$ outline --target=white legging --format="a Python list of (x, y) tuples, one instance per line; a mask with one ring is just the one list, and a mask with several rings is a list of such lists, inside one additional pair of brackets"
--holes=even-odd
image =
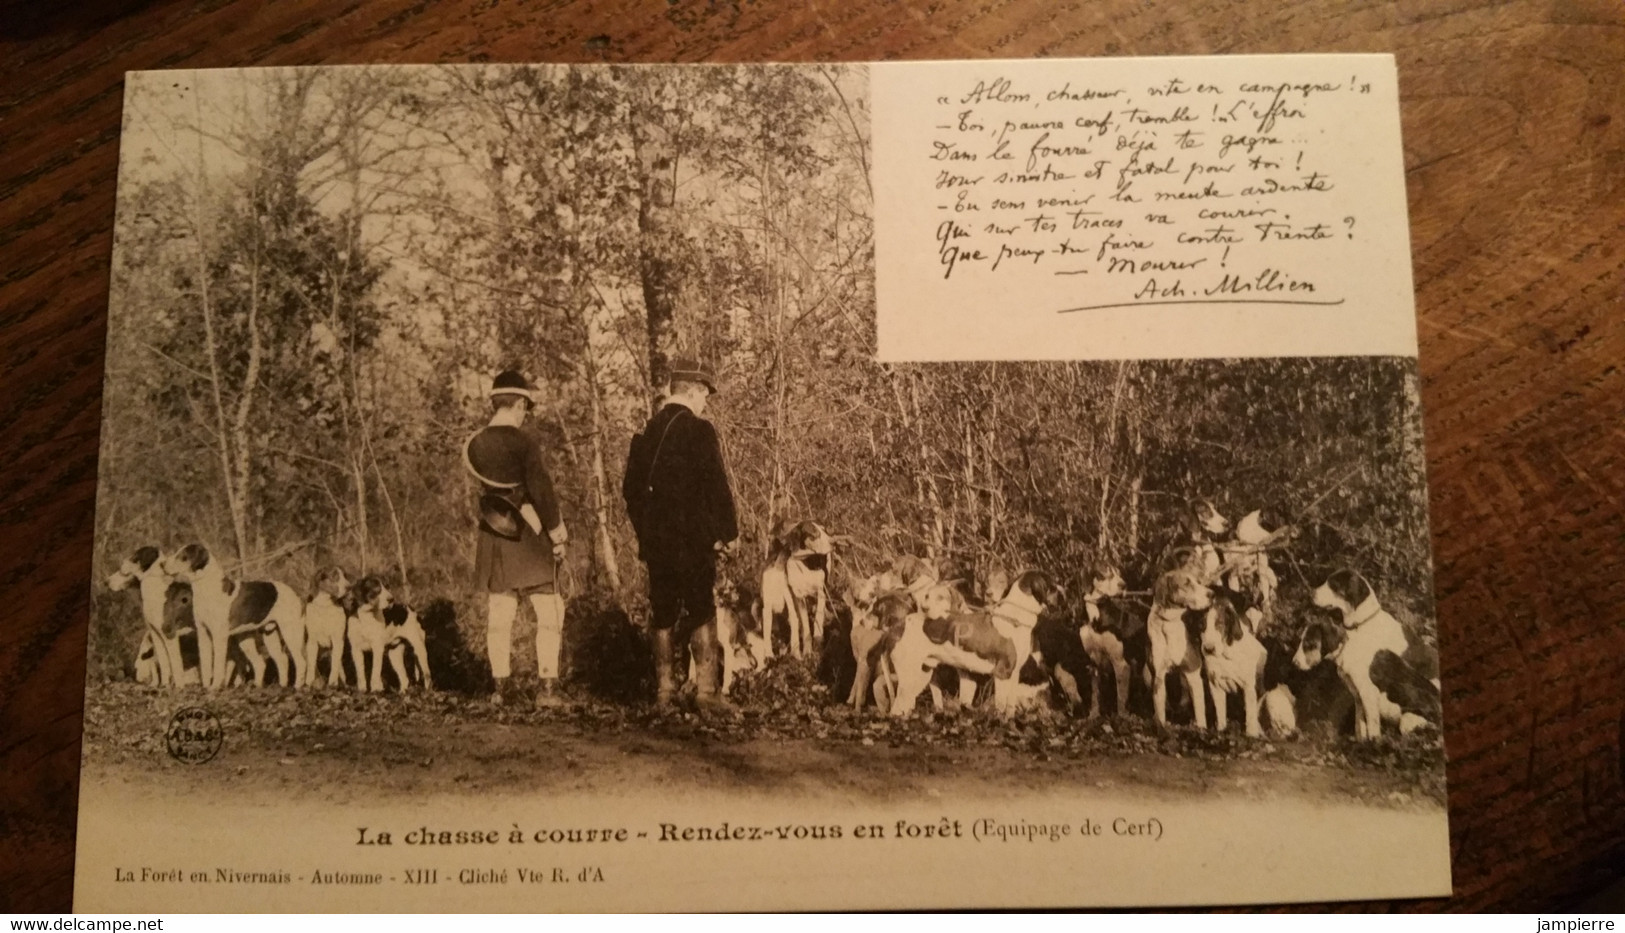
[[(532, 593), (529, 599), (537, 620), (536, 646), (539, 678), (547, 679), (558, 677), (565, 605), (561, 596), (553, 593)], [(505, 678), (511, 675), (511, 647), (512, 627), (518, 611), (518, 597), (511, 593), (491, 593), (488, 598), (487, 650), (493, 677)]]

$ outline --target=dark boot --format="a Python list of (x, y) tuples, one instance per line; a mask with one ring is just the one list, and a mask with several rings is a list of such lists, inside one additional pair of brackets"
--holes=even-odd
[(564, 706), (565, 702), (560, 690), (557, 678), (545, 678), (540, 681), (534, 702), (535, 707), (539, 709), (558, 708)]
[(695, 704), (701, 712), (731, 709), (731, 705), (722, 694), (720, 688), (723, 661), (714, 618), (705, 624), (697, 627), (690, 640), (690, 646), (694, 656), (696, 676)]
[(652, 642), (656, 681), (656, 706), (662, 708), (671, 708), (675, 702), (676, 687), (674, 668), (674, 641), (671, 629), (655, 629), (652, 633)]

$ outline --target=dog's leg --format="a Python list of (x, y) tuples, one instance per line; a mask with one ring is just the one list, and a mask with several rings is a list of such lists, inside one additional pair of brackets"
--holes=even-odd
[(804, 633), (805, 622), (804, 617), (804, 608), (799, 597), (787, 585), (785, 593), (785, 600), (787, 619), (789, 626), (790, 651), (793, 657), (800, 658), (805, 656)]
[(1226, 731), (1228, 724), (1228, 705), (1229, 693), (1217, 683), (1210, 681), (1208, 686), (1213, 699), (1214, 709), (1214, 730), (1221, 733)]
[(256, 646), (245, 640), (239, 645), (248, 661), (252, 671), (253, 685), (256, 689), (264, 685), (265, 659)]
[(1087, 718), (1091, 719), (1098, 718), (1101, 714), (1101, 684), (1102, 674), (1097, 666), (1092, 666), (1086, 675), (1089, 681), (1090, 697), (1090, 703)]
[(824, 639), (824, 629), (826, 617), (826, 594), (821, 581), (817, 587), (815, 614), (813, 619), (812, 646), (815, 650), (821, 650)]
[(305, 643), (300, 670), (300, 686), (318, 687), (317, 668), (322, 646), (314, 631), (307, 630), (305, 634)]
[(1167, 696), (1168, 692), (1167, 671), (1155, 664), (1147, 666), (1152, 678), (1151, 686), (1154, 720), (1159, 725), (1167, 725)]
[[(1194, 668), (1186, 668), (1181, 671), (1188, 688), (1193, 707), (1194, 724), (1199, 729), (1206, 730), (1207, 724), (1203, 669), (1199, 665)], [(1223, 698), (1223, 692), (1216, 692), (1216, 698)]]
[(1255, 683), (1244, 684), (1243, 691), (1245, 718), (1245, 734), (1250, 737), (1262, 737), (1262, 729), (1260, 719), (1260, 700)]
[(359, 630), (347, 622), (347, 630), (346, 639), (349, 651), (349, 655), (355, 678), (355, 688), (359, 691), (364, 691), (367, 686), (365, 664), (364, 645)]
[(386, 653), (390, 667), (394, 672), (398, 680), (400, 692), (404, 694), (410, 690), (410, 681), (404, 660), (404, 654), (407, 646), (403, 643), (397, 642), (386, 649)]
[(877, 711), (888, 714), (892, 708), (893, 700), (896, 690), (895, 678), (889, 669), (890, 665), (889, 658), (883, 657), (875, 676), (872, 687)]
[(382, 692), (384, 688), (382, 674), (386, 644), (383, 640), (375, 640), (370, 647), (368, 691), (373, 692)]
[[(1064, 667), (1057, 666), (1055, 670), (1055, 677), (1069, 705), (1068, 712), (1074, 714), (1083, 708), (1083, 701), (1076, 677)], [(1094, 698), (1098, 703), (1098, 687), (1094, 692)], [(1091, 673), (1090, 678), (1093, 683), (1095, 679)]]
[[(327, 681), (329, 687), (336, 687), (341, 684), (343, 675), (342, 670), (346, 649), (347, 638), (345, 631), (339, 630), (333, 637), (329, 655), (330, 661), (330, 668)], [(312, 668), (314, 675), (314, 664)]]
[(405, 637), (414, 653), (415, 662), (421, 675), (424, 689), (430, 692), (435, 690), (429, 667), (425, 641), (423, 635), (418, 632), (413, 632)]
[(195, 629), (198, 641), (200, 682), (205, 689), (214, 690), (224, 686), (228, 663), (228, 646), (223, 633), (217, 634), (213, 628), (205, 624), (200, 619)]
[(958, 683), (958, 701), (961, 708), (966, 709), (974, 708), (979, 685), (977, 681), (965, 673), (960, 672)]
[(159, 685), (166, 685), (172, 689), (176, 686), (178, 674), (178, 664), (171, 657), (168, 641), (164, 638), (161, 630), (149, 627), (147, 637), (151, 642), (154, 660), (157, 668), (157, 681)]
[[(1128, 712), (1128, 702), (1131, 683), (1130, 666), (1127, 661), (1121, 658), (1113, 658), (1111, 662), (1113, 669), (1115, 680), (1117, 706), (1115, 711), (1117, 716), (1126, 716)], [(1096, 677), (1098, 682), (1098, 671)]]
[(267, 652), (277, 669), (277, 679), (279, 686), (286, 688), (297, 683), (297, 679), (292, 676), (292, 660), (289, 649), (293, 645), (284, 643), (283, 636), (279, 629), (273, 629), (265, 634), (265, 640)]
[(905, 716), (911, 713), (919, 695), (931, 682), (932, 671), (922, 666), (917, 660), (912, 663), (897, 664), (893, 658), (893, 665), (897, 671), (897, 687), (891, 703), (891, 715), (895, 717)]

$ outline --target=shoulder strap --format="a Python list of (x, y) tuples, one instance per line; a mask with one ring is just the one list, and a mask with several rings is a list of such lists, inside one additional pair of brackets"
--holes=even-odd
[(684, 413), (688, 411), (687, 407), (679, 406), (679, 411), (668, 421), (661, 434), (650, 460), (646, 476), (645, 489), (652, 491), (655, 467), (665, 439), (675, 421)]

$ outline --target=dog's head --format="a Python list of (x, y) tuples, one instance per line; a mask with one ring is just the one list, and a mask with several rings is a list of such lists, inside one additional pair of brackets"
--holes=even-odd
[(1007, 571), (1002, 567), (995, 565), (989, 569), (983, 581), (983, 598), (985, 603), (990, 605), (995, 604), (1004, 598), (1010, 588), (1010, 577)]
[(1298, 647), (1293, 657), (1293, 666), (1302, 671), (1307, 671), (1316, 667), (1324, 660), (1336, 656), (1346, 641), (1347, 636), (1341, 625), (1324, 619), (1317, 619), (1309, 622), (1301, 633)]
[(152, 573), (165, 574), (160, 561), (160, 549), (151, 546), (145, 546), (138, 549), (122, 562), (120, 569), (109, 577), (107, 582), (110, 589), (121, 590), (136, 584), (139, 580)]
[(1193, 508), (1191, 529), (1193, 540), (1213, 540), (1225, 534), (1230, 529), (1230, 522), (1215, 507), (1212, 503), (1204, 500), (1196, 503)]
[(1115, 564), (1101, 562), (1095, 565), (1091, 572), (1091, 585), (1093, 592), (1103, 597), (1114, 598), (1122, 595), (1125, 590), (1125, 581), (1119, 568)]
[(336, 602), (342, 599), (349, 589), (351, 584), (343, 570), (336, 566), (330, 566), (320, 571), (316, 576), (313, 582), (313, 596), (321, 594), (326, 594)]
[(877, 598), (873, 610), (877, 623), (877, 628), (882, 631), (899, 630), (905, 625), (910, 614), (915, 611), (912, 598), (904, 593), (893, 592), (884, 594)]
[(920, 611), (929, 619), (941, 619), (953, 614), (956, 608), (956, 600), (957, 592), (948, 584), (938, 583), (927, 587), (918, 599)]
[(791, 555), (819, 554), (828, 555), (833, 547), (833, 539), (823, 527), (814, 521), (806, 520), (792, 526), (784, 532), (783, 539), (786, 548)]
[(1011, 588), (1011, 595), (1018, 591), (1025, 594), (1035, 602), (1040, 610), (1057, 606), (1063, 594), (1062, 590), (1047, 573), (1037, 570), (1027, 570), (1017, 576)]
[(855, 613), (863, 613), (871, 608), (881, 592), (881, 579), (883, 575), (878, 574), (870, 577), (849, 580), (847, 590), (847, 601)]
[(936, 582), (937, 578), (934, 568), (924, 560), (912, 555), (904, 555), (894, 560), (891, 571), (902, 588), (913, 590), (919, 587), (921, 581)]
[(163, 611), (166, 629), (172, 633), (184, 628), (194, 627), (192, 588), (189, 584), (178, 581), (172, 581), (166, 591)]
[(1274, 507), (1266, 507), (1249, 513), (1237, 522), (1234, 538), (1241, 543), (1251, 545), (1260, 545), (1283, 532), (1287, 524), (1285, 513), (1281, 509)]
[(162, 561), (163, 572), (182, 580), (190, 582), (210, 568), (214, 561), (209, 549), (200, 543), (193, 543), (185, 546)]
[(1178, 608), (1186, 610), (1203, 610), (1208, 608), (1212, 603), (1211, 590), (1201, 582), (1198, 576), (1186, 569), (1164, 572), (1158, 579), (1153, 589), (1153, 602), (1155, 606), (1166, 608)]
[(1216, 655), (1242, 639), (1246, 633), (1243, 615), (1232, 599), (1222, 596), (1214, 599), (1205, 614), (1205, 623), (1201, 636), (1201, 643), (1205, 654)]
[(377, 576), (367, 575), (355, 582), (350, 589), (348, 596), (348, 609), (353, 614), (365, 609), (376, 611), (388, 606), (393, 600), (392, 595)]
[(1315, 589), (1312, 594), (1312, 601), (1315, 606), (1323, 608), (1336, 609), (1346, 615), (1351, 613), (1372, 595), (1372, 590), (1364, 578), (1354, 570), (1345, 568), (1332, 573), (1325, 582)]

